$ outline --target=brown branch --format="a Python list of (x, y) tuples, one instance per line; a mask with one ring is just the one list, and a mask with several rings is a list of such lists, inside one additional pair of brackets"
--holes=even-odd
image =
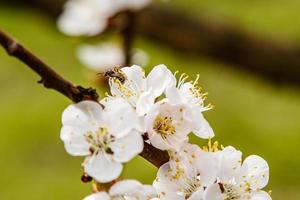
[[(273, 40), (267, 36), (265, 37), (254, 34), (230, 23), (226, 23), (205, 17), (200, 14), (195, 18), (179, 10), (171, 9), (169, 7), (155, 6), (151, 6), (140, 12), (136, 22), (138, 31), (144, 36), (156, 41), (159, 41), (182, 53), (203, 56), (226, 63), (223, 67), (231, 67), (240, 70), (244, 70), (272, 81), (279, 84), (291, 84), (296, 86), (300, 86), (300, 45), (289, 42)], [(60, 14), (65, 0), (52, 1), (54, 0), (24, 0), (22, 5), (28, 5), (30, 1), (41, 10), (45, 10), (50, 14), (55, 17)]]
[[(98, 96), (95, 90), (91, 88), (84, 88), (80, 86), (75, 86), (70, 82), (66, 80), (57, 73), (50, 67), (33, 54), (28, 50), (7, 34), (0, 29), (0, 43), (7, 52), (10, 55), (17, 58), (24, 63), (34, 71), (41, 76), (41, 80), (38, 82), (43, 84), (46, 88), (50, 88), (56, 90), (70, 99), (74, 102), (78, 102), (84, 100), (93, 100), (97, 102)], [(167, 152), (157, 149), (149, 144), (145, 143), (144, 150), (140, 155), (157, 167), (168, 161), (169, 158)]]
[(132, 49), (134, 41), (135, 35), (135, 27), (136, 17), (136, 13), (131, 11), (127, 11), (121, 14), (123, 19), (123, 25), (122, 25), (120, 34), (121, 34), (123, 42), (123, 50), (125, 57), (125, 66), (128, 66), (132, 64)]
[(165, 163), (169, 161), (169, 156), (167, 152), (168, 151), (164, 151), (160, 150), (145, 142), (144, 143), (144, 148), (142, 153), (140, 153), (140, 157), (141, 156), (157, 167), (159, 167)]
[(70, 82), (63, 78), (51, 68), (41, 60), (30, 52), (30, 51), (25, 48), (14, 39), (8, 35), (0, 29), (0, 43), (7, 52), (10, 55), (17, 58), (29, 67), (41, 77), (41, 80), (37, 82), (43, 84), (47, 88), (56, 90), (70, 99), (74, 102), (78, 102), (85, 99), (97, 100), (98, 96), (95, 90), (91, 88), (84, 88), (80, 86), (75, 86)]
[(190, 53), (196, 55), (209, 57), (209, 58), (229, 64), (224, 66), (247, 71), (265, 78), (280, 84), (286, 83), (300, 86), (300, 46), (292, 43), (274, 40), (268, 37), (252, 34), (237, 26), (214, 20), (199, 16), (195, 18), (185, 14), (178, 10), (155, 6), (147, 8), (140, 14), (137, 22), (139, 31), (143, 35), (160, 42), (166, 44), (180, 52), (185, 54)]

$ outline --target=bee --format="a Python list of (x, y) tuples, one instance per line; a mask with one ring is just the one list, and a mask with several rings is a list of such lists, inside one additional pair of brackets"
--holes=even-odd
[(92, 181), (94, 179), (85, 173), (81, 176), (81, 180), (83, 183), (87, 183)]
[(99, 73), (102, 74), (106, 77), (109, 78), (114, 78), (118, 80), (119, 80), (123, 85), (126, 80), (126, 76), (123, 71), (122, 71), (120, 67), (114, 67), (114, 68), (107, 71), (103, 73)]

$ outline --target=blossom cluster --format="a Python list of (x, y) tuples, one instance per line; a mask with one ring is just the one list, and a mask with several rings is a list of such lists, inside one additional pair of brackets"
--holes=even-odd
[[(206, 106), (204, 102), (206, 96), (198, 85), (199, 76), (193, 81), (188, 81), (188, 76), (183, 74), (176, 79), (177, 73), (173, 74), (165, 65), (156, 65), (147, 76), (141, 67), (134, 65), (130, 67), (116, 68), (108, 72), (109, 78), (110, 93), (98, 102), (92, 101), (83, 101), (69, 106), (63, 111), (61, 137), (68, 153), (74, 156), (84, 156), (85, 160), (82, 165), (85, 173), (99, 183), (108, 183), (119, 178), (123, 168), (123, 164), (129, 161), (143, 151), (144, 141), (158, 149), (167, 151), (170, 157), (169, 161), (161, 166), (158, 171), (157, 176), (152, 185), (144, 185), (134, 180), (125, 180), (117, 182), (110, 188), (108, 192), (100, 191), (89, 196), (84, 200), (107, 200), (111, 199), (174, 200), (271, 200), (270, 194), (262, 190), (267, 184), (269, 177), (269, 168), (267, 162), (261, 157), (254, 155), (249, 156), (242, 163), (242, 153), (231, 146), (221, 147), (216, 143), (211, 144), (211, 138), (214, 137), (214, 132), (204, 117), (203, 112), (209, 110), (211, 106)], [(189, 135), (192, 133), (200, 138), (209, 140), (208, 146), (200, 148), (199, 146), (189, 143)]]
[(64, 7), (64, 10), (59, 19), (57, 24), (59, 29), (64, 33), (71, 36), (80, 36), (84, 35), (91, 36), (96, 35), (102, 32), (107, 28), (110, 18), (114, 16), (120, 12), (129, 10), (134, 11), (140, 10), (150, 4), (152, 0), (68, 0)]
[[(103, 33), (108, 27), (112, 18), (118, 14), (125, 11), (136, 12), (151, 4), (152, 0), (68, 0), (64, 6), (63, 12), (58, 19), (57, 24), (58, 27), (61, 32), (69, 36), (86, 36), (88, 37), (97, 35)], [(97, 45), (82, 45), (78, 48), (77, 55), (82, 64), (93, 70), (100, 72), (110, 69), (113, 66), (118, 65), (122, 66), (125, 62), (125, 56), (123, 51), (118, 45), (113, 42), (104, 42)], [(131, 49), (130, 51), (132, 63), (138, 64), (144, 66), (148, 64), (149, 57), (142, 49)]]

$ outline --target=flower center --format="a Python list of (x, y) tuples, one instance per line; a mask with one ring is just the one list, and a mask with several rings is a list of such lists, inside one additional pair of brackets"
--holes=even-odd
[(243, 186), (244, 185), (228, 184), (219, 184), (222, 191), (224, 200), (242, 200), (251, 199), (250, 193), (250, 189), (247, 185)]
[(175, 127), (173, 123), (173, 121), (171, 117), (167, 117), (157, 116), (154, 123), (153, 129), (158, 133), (165, 139), (168, 135), (173, 135), (176, 131)]
[(102, 150), (107, 153), (112, 153), (111, 148), (110, 150), (109, 144), (114, 141), (114, 137), (108, 133), (107, 129), (100, 127), (95, 133), (89, 132), (86, 133), (85, 136), (86, 141), (90, 144), (90, 151), (92, 154), (97, 151)]
[(182, 177), (183, 179), (180, 191), (177, 193), (181, 196), (184, 196), (186, 200), (187, 199), (190, 198), (194, 192), (196, 192), (202, 185), (201, 181), (200, 180), (200, 175), (196, 177), (191, 179), (186, 177)]
[(199, 179), (197, 178), (191, 180), (190, 179), (185, 183), (187, 183), (187, 187), (185, 189), (184, 187), (185, 198), (188, 199), (194, 192), (198, 190), (198, 189), (201, 185), (201, 183)]
[(129, 196), (119, 195), (114, 195), (116, 196), (111, 196), (111, 200), (132, 200), (130, 199), (135, 200), (139, 200), (137, 198)]

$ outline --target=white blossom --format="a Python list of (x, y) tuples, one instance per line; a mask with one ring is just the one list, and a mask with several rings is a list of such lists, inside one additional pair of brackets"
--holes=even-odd
[(107, 23), (108, 18), (114, 13), (112, 2), (114, 1), (108, 0), (68, 0), (65, 5), (63, 12), (59, 18), (57, 23), (59, 30), (66, 34), (72, 36), (91, 35), (95, 35), (105, 30)]
[(102, 72), (111, 69), (117, 65), (123, 66), (121, 65), (123, 65), (125, 61), (125, 57), (121, 48), (116, 45), (112, 43), (102, 43), (104, 44), (96, 45), (83, 45), (78, 48), (77, 54), (79, 59), (82, 63), (88, 67), (97, 71)]
[(175, 84), (175, 78), (169, 69), (164, 65), (159, 65), (153, 68), (146, 78), (143, 68), (139, 67), (141, 66), (133, 65), (134, 66), (121, 68), (119, 74), (120, 72), (125, 79), (123, 83), (117, 78), (114, 77), (109, 79), (109, 81), (112, 97), (120, 97), (124, 99), (130, 103), (136, 110), (137, 114), (140, 116), (144, 115), (153, 107), (156, 98), (162, 95), (166, 88), (174, 84)]
[[(105, 42), (97, 45), (82, 45), (78, 48), (77, 52), (77, 56), (81, 62), (82, 63), (86, 66), (96, 71), (101, 72), (102, 72), (113, 69), (116, 66), (123, 66), (125, 62), (125, 58), (124, 54), (122, 50), (119, 46), (114, 43)], [(141, 66), (145, 66), (148, 64), (149, 60), (149, 56), (145, 52), (140, 49), (134, 49), (133, 52), (132, 59), (132, 63), (134, 63)]]
[(198, 85), (199, 74), (194, 82), (184, 82), (189, 77), (183, 73), (179, 79), (178, 83), (167, 88), (166, 91), (166, 96), (169, 100), (171, 104), (176, 104), (183, 105), (188, 108), (189, 112), (188, 115), (192, 124), (192, 130), (194, 134), (201, 138), (205, 138), (206, 139), (214, 137), (214, 133), (208, 122), (207, 122), (202, 113), (204, 111), (210, 109), (210, 106), (204, 106), (204, 102), (205, 96), (201, 91), (201, 89)]
[(142, 67), (144, 67), (148, 65), (150, 59), (148, 54), (144, 50), (136, 48), (134, 49), (133, 50), (132, 55), (131, 60), (132, 58), (132, 63), (133, 63)]
[(83, 199), (86, 200), (149, 200), (153, 199), (157, 196), (156, 192), (152, 186), (148, 185), (143, 185), (139, 182), (135, 180), (124, 180), (114, 184), (110, 189), (108, 193), (106, 192), (101, 192), (95, 193)]
[(74, 156), (86, 156), (83, 166), (85, 172), (99, 182), (108, 182), (117, 178), (120, 174), (122, 170), (122, 163), (127, 162), (142, 151), (143, 147), (143, 141), (140, 133), (135, 128), (136, 124), (138, 124), (136, 114), (130, 105), (122, 99), (117, 98), (106, 103), (104, 110), (99, 103), (91, 101), (83, 101), (79, 103), (68, 106), (63, 113), (62, 118), (62, 122), (63, 126), (61, 132), (61, 137), (68, 153)]
[[(204, 105), (204, 95), (198, 86), (198, 78), (192, 82), (186, 82), (187, 76), (183, 74), (177, 82), (174, 74), (164, 65), (157, 65), (147, 76), (140, 66), (134, 65), (130, 67), (115, 68), (107, 72), (111, 94), (99, 102), (85, 101), (68, 106), (62, 114), (62, 123), (61, 138), (64, 142), (66, 151), (73, 156), (86, 156), (83, 165), (84, 171), (98, 182), (106, 183), (118, 178), (122, 171), (123, 165), (143, 150), (143, 142), (142, 134), (148, 138), (148, 143), (161, 150), (167, 150), (170, 160), (159, 168), (156, 178), (152, 186), (144, 185), (134, 180), (126, 180), (115, 183), (107, 192), (96, 192), (83, 200), (217, 200), (271, 200), (270, 195), (263, 190), (269, 179), (269, 167), (266, 161), (261, 157), (254, 155), (248, 156), (242, 163), (242, 153), (231, 146), (219, 148), (218, 142), (211, 144), (210, 138), (214, 136), (213, 131), (201, 113), (211, 108)], [(188, 143), (188, 135), (192, 132), (200, 138), (209, 138), (208, 146), (202, 148)], [(97, 63), (98, 59), (92, 62)], [(116, 56), (112, 55), (112, 60)]]
[(146, 131), (148, 135), (150, 143), (157, 148), (164, 150), (178, 150), (184, 142), (188, 141), (188, 137), (187, 137), (191, 130), (190, 126), (191, 126), (190, 122), (186, 120), (185, 116), (186, 112), (186, 108), (182, 106), (178, 105), (173, 105), (166, 101), (163, 100), (156, 103), (147, 114), (145, 117), (145, 123)]
[(169, 162), (160, 167), (156, 179), (153, 184), (161, 200), (236, 200), (271, 200), (270, 196), (267, 192), (260, 190), (267, 185), (269, 176), (269, 167), (265, 160), (258, 156), (252, 155), (246, 158), (242, 165), (241, 160), (242, 153), (231, 146), (227, 147), (222, 150), (218, 150), (215, 147), (207, 149), (210, 151), (203, 151), (197, 145), (185, 144), (180, 151), (171, 152), (171, 157)]
[(142, 9), (148, 5), (153, 1), (151, 0), (114, 0), (115, 2), (116, 12), (124, 10), (138, 10)]
[(64, 33), (71, 36), (78, 36), (85, 35), (90, 36), (98, 34), (104, 31), (107, 27), (109, 18), (113, 16), (122, 11), (129, 10), (139, 10), (143, 8), (149, 4), (152, 0), (69, 0), (65, 5), (62, 13), (58, 20), (58, 28)]
[(169, 162), (161, 166), (158, 171), (157, 176), (153, 184), (153, 185), (158, 193), (160, 200), (202, 200), (205, 188), (213, 183), (215, 179), (215, 162), (214, 158), (210, 153), (202, 151), (197, 145), (185, 144), (180, 151), (171, 153), (171, 158)]
[(271, 200), (270, 196), (267, 192), (260, 190), (267, 185), (269, 177), (269, 168), (267, 162), (262, 158), (258, 156), (254, 155), (248, 156), (241, 165), (241, 159), (242, 153), (234, 148), (232, 147), (227, 147), (218, 153), (218, 159), (217, 182), (213, 184), (206, 189), (204, 193), (204, 200), (225, 200), (229, 199), (234, 200)]

